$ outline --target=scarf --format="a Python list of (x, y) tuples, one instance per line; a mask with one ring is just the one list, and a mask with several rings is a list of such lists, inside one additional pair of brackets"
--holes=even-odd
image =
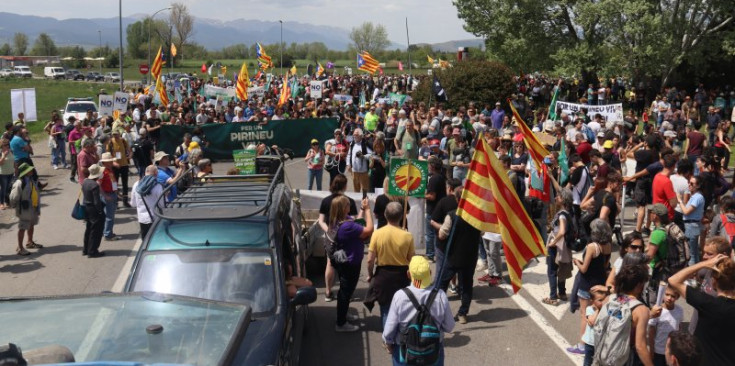
[(143, 197), (149, 195), (153, 188), (158, 184), (157, 177), (146, 175), (139, 181), (137, 187), (135, 191)]

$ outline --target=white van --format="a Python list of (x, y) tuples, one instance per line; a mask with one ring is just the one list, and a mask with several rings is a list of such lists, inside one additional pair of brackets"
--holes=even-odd
[(14, 76), (17, 77), (25, 77), (30, 78), (32, 77), (32, 73), (29, 67), (27, 66), (15, 66), (13, 72)]
[(64, 79), (65, 77), (65, 72), (64, 68), (60, 67), (44, 67), (44, 77), (48, 78), (59, 79)]

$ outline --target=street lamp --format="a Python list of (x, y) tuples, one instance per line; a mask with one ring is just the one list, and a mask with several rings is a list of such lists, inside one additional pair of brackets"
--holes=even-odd
[[(102, 47), (101, 34), (101, 30), (98, 30), (99, 38), (99, 55), (98, 57), (102, 58)], [(99, 65), (99, 70), (100, 74), (102, 74), (101, 61), (101, 59)]]
[(283, 22), (284, 21), (280, 20), (279, 19), (280, 27), (280, 41), (279, 45), (280, 59), (280, 68), (283, 76), (284, 73), (283, 70)]
[(120, 91), (124, 91), (123, 74), (123, 53), (122, 18), (122, 0), (119, 0), (119, 56), (119, 63), (120, 85)]
[(147, 59), (149, 68), (150, 71), (151, 67), (151, 25), (155, 16), (160, 12), (171, 9), (171, 7), (167, 7), (159, 10), (153, 13), (153, 14), (150, 18), (149, 22), (148, 43), (148, 55)]

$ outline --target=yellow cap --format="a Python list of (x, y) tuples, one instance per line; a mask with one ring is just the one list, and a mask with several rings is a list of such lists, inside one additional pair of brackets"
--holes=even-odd
[(409, 267), (409, 271), (412, 281), (413, 285), (418, 288), (423, 289), (427, 288), (432, 285), (432, 280), (429, 261), (424, 256), (420, 256), (416, 255), (411, 260)]
[(198, 149), (200, 147), (198, 143), (199, 142), (193, 141), (189, 143), (188, 150), (190, 152), (195, 149)]
[(608, 140), (604, 142), (603, 147), (603, 148), (608, 149), (612, 149), (614, 146), (614, 144), (612, 140)]

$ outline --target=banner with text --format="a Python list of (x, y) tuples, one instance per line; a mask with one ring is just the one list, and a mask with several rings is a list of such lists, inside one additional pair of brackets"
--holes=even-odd
[(99, 109), (98, 116), (112, 116), (113, 112), (113, 107), (114, 103), (113, 99), (113, 95), (101, 94), (99, 96)]
[[(201, 126), (208, 145), (204, 149), (206, 157), (218, 159), (232, 159), (234, 151), (246, 149), (248, 145), (253, 144), (264, 143), (269, 146), (274, 145), (284, 148), (291, 148), (297, 156), (304, 156), (310, 147), (310, 139), (317, 139), (321, 143), (332, 138), (334, 129), (338, 127), (338, 122), (336, 118), (327, 119), (307, 119), (271, 121), (263, 125), (256, 123), (207, 124)], [(196, 126), (162, 125), (159, 149), (173, 154), (178, 144), (182, 141), (183, 135), (187, 132), (191, 133)]]
[(310, 82), (310, 94), (311, 98), (315, 99), (322, 98), (323, 81), (315, 80)]
[(605, 121), (610, 121), (614, 122), (623, 121), (623, 103), (603, 105), (595, 105), (577, 104), (560, 101), (556, 101), (556, 110), (561, 109), (561, 113), (566, 113), (570, 115), (578, 113), (583, 107), (587, 110), (587, 114), (592, 120), (596, 114), (600, 114)]
[(113, 111), (126, 111), (127, 109), (129, 98), (129, 94), (124, 92), (115, 92), (114, 94), (113, 107)]

